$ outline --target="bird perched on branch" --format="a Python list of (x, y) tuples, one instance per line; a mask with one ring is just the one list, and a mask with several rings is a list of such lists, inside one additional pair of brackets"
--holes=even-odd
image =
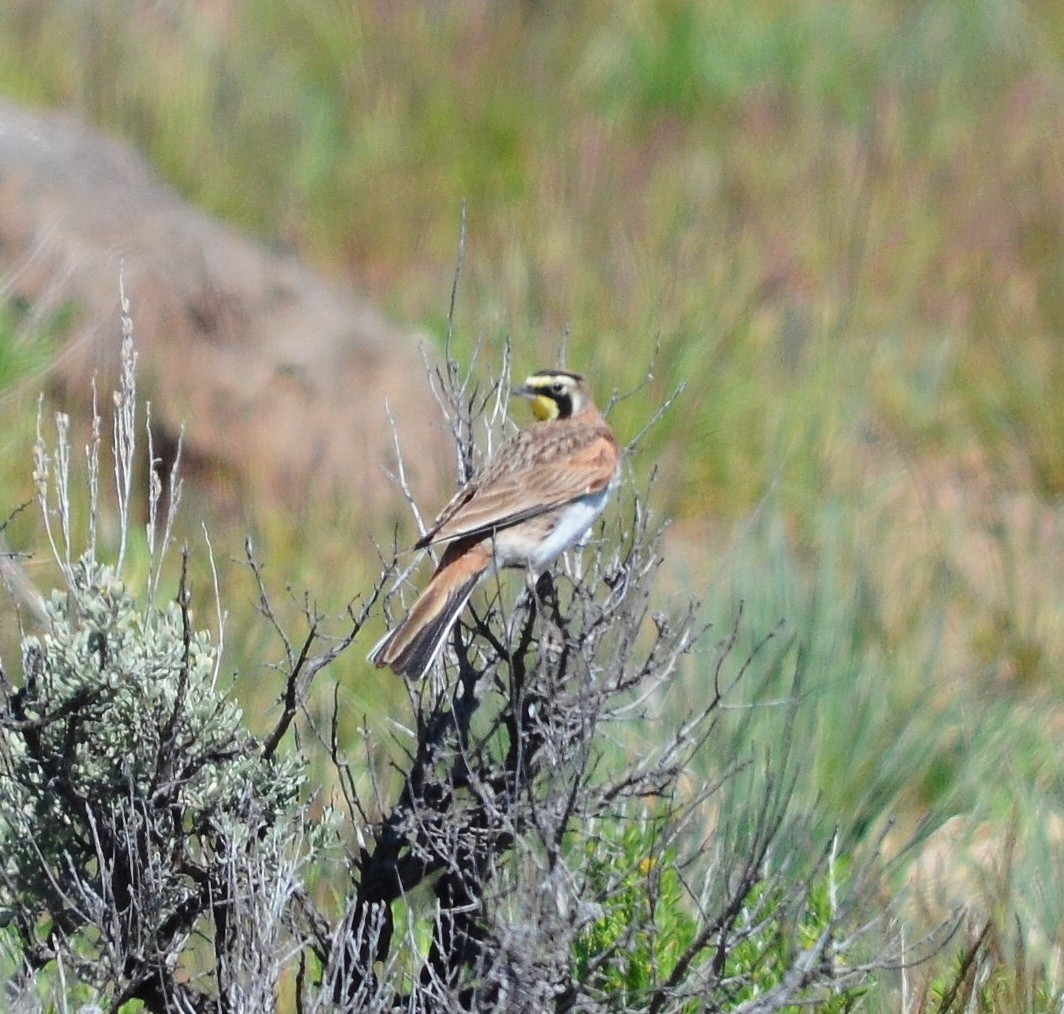
[(616, 439), (595, 404), (583, 376), (561, 370), (542, 370), (533, 374), (512, 393), (529, 400), (537, 421), (496, 451), (479, 474), (453, 497), (414, 548), (445, 545), (439, 566), (405, 618), (376, 645), (368, 657), (377, 667), (388, 667), (409, 678), (419, 678), (428, 671), (475, 587), (488, 576), (503, 567), (527, 568), (533, 575), (542, 571), (565, 550), (581, 539), (604, 509), (618, 474), (619, 450)]

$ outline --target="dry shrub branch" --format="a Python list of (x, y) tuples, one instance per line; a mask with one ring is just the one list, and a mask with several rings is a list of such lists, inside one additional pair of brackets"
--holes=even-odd
[[(800, 749), (788, 733), (771, 759), (728, 754), (728, 685), (721, 675), (735, 638), (709, 646), (694, 602), (670, 614), (654, 610), (660, 534), (641, 492), (621, 495), (588, 544), (534, 584), (499, 581), (456, 626), (438, 675), (408, 689), (408, 711), (364, 736), (395, 739), (398, 770), (379, 770), (340, 742), (338, 713), (327, 728), (315, 728), (305, 700), (315, 679), (356, 641), (369, 611), (402, 598), (408, 575), (392, 562), (337, 633), (308, 607), (304, 632), (290, 637), (272, 610), (266, 576), (247, 549), (263, 619), (281, 638), (284, 663), (273, 730), (255, 738), (221, 677), (221, 630), (200, 630), (190, 611), (189, 551), (182, 554), (174, 601), (157, 601), (180, 483), (171, 475), (166, 509), (149, 442), (149, 581), (138, 596), (124, 578), (138, 450), (134, 352), (127, 315), (122, 377), (111, 428), (121, 537), (115, 565), (100, 561), (102, 421), (97, 419), (88, 453), (88, 534), (79, 540), (72, 495), (73, 455), (62, 415), (52, 451), (41, 434), (35, 467), (45, 531), (65, 584), (47, 599), (44, 629), (25, 633), (19, 678), (0, 672), (0, 919), (9, 1006), (18, 1010), (69, 1009), (87, 1002), (115, 1012), (134, 999), (150, 1012), (259, 1012), (285, 1006), (304, 1012), (772, 1011), (807, 1002), (848, 1010), (878, 970), (899, 967), (903, 957), (873, 855), (857, 861), (837, 835), (818, 842), (792, 801)], [(509, 357), (498, 382), (480, 388), (450, 360), (432, 376), (464, 479), (506, 423)], [(322, 744), (335, 770), (336, 804), (319, 817), (322, 787), (308, 784), (308, 756)], [(703, 671), (701, 699), (676, 701), (675, 673), (686, 665)], [(735, 669), (746, 680), (759, 663), (756, 654)], [(935, 945), (929, 940), (904, 952), (910, 961)]]

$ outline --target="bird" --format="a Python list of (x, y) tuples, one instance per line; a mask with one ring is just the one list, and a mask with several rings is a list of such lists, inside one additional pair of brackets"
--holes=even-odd
[(438, 566), (406, 616), (375, 645), (368, 657), (378, 668), (388, 667), (408, 679), (420, 679), (430, 670), (452, 628), (478, 584), (502, 568), (526, 568), (531, 578), (545, 570), (562, 552), (582, 539), (602, 512), (618, 479), (620, 448), (612, 430), (596, 406), (584, 375), (556, 369), (534, 372), (512, 394), (528, 400), (536, 420), (495, 451), (477, 475), (455, 494), (413, 548), (444, 547)]

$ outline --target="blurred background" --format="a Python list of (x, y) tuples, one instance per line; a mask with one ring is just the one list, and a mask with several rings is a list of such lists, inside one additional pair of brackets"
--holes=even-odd
[[(1037, 0), (593, 0), (582, 4), (452, 1), (403, 5), (367, 0), (0, 0), (0, 96), (43, 117), (59, 110), (133, 146), (188, 204), (376, 309), (384, 332), (366, 363), (412, 396), (409, 418), (434, 421), (417, 346), (435, 363), (444, 348), (464, 210), (466, 234), (453, 327), (453, 352), (487, 381), (498, 372), (507, 340), (518, 376), (560, 361), (588, 375), (602, 403), (622, 393), (609, 418), (624, 443), (679, 384), (684, 391), (628, 462), (637, 486), (657, 470), (650, 504), (672, 523), (665, 540), (661, 608), (696, 597), (714, 627), (676, 696), (697, 696), (713, 663), (712, 647), (743, 607), (740, 635), (753, 645), (782, 620), (779, 654), (803, 668), (807, 705), (798, 742), (804, 795), (856, 839), (895, 818), (897, 843), (918, 837), (899, 867), (934, 912), (960, 901), (995, 924), (1011, 1010), (1055, 989), (1064, 934), (1062, 696), (1064, 636), (1064, 7)], [(252, 609), (254, 593), (236, 559), (250, 530), (285, 610), (297, 616), (306, 588), (319, 608), (337, 614), (379, 571), (378, 549), (414, 535), (401, 497), (366, 493), (363, 474), (391, 467), (387, 419), (357, 364), (344, 389), (351, 402), (370, 404), (385, 437), (371, 456), (338, 425), (331, 439), (356, 451), (324, 493), (296, 501), (219, 478), (209, 452), (197, 463), (184, 513), (192, 541), (206, 519), (220, 562), (230, 658), (250, 720), (266, 723), (278, 686), (254, 667), (276, 654)], [(28, 258), (0, 260), (0, 515), (33, 496), (31, 461), (38, 391), (51, 388), (69, 342), (85, 340), (65, 299), (43, 316), (14, 291)], [(353, 724), (384, 715), (400, 692), (353, 652), (337, 665), (342, 699)], [(47, 587), (42, 528), (32, 509), (11, 520), (5, 535), (13, 548), (35, 552), (27, 573)], [(421, 509), (431, 515), (448, 494), (451, 466), (415, 475)], [(165, 348), (166, 325), (133, 307), (138, 342)], [(166, 400), (173, 377), (161, 368), (143, 379), (148, 397)], [(258, 449), (215, 434), (250, 471)]]

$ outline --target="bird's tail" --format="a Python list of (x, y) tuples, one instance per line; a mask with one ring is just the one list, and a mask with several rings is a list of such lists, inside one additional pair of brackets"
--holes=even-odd
[(393, 671), (410, 679), (421, 678), (432, 665), (455, 622), (487, 568), (487, 559), (472, 551), (451, 557), (450, 549), (444, 556), (438, 569), (405, 618), (372, 649), (368, 658), (378, 667), (390, 667)]

